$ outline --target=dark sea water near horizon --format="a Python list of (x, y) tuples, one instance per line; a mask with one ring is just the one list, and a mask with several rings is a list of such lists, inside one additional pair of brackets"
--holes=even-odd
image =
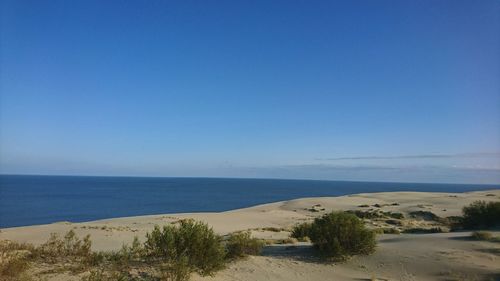
[(399, 191), (464, 192), (499, 188), (499, 185), (459, 184), (398, 183), (307, 180), (257, 179), (215, 178), (175, 178), (153, 177), (104, 177), (82, 176), (42, 176), (0, 175), (0, 228), (51, 223), (61, 221), (81, 222), (107, 218), (168, 213), (223, 211), (247, 207), (267, 203), (305, 197), (334, 196), (359, 193)]

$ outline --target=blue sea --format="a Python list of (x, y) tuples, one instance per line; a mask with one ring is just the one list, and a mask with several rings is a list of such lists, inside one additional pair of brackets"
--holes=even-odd
[(36, 176), (0, 175), (0, 228), (41, 224), (63, 221), (79, 222), (116, 217), (185, 212), (223, 211), (267, 203), (304, 197), (333, 196), (369, 192), (400, 191), (417, 191), (460, 192), (498, 188), (498, 185), (475, 185), (363, 182), (303, 180), (258, 179), (208, 178), (103, 177), (77, 176)]

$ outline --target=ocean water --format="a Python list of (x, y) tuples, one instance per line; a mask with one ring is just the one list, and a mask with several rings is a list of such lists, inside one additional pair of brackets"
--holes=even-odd
[(305, 197), (334, 196), (367, 192), (400, 191), (417, 191), (460, 192), (498, 188), (498, 186), (490, 185), (427, 184), (415, 183), (392, 183), (300, 180), (205, 178), (162, 178), (140, 177), (94, 177), (72, 176), (26, 176), (0, 175), (0, 228), (50, 223), (61, 221), (81, 222), (107, 218), (129, 216), (169, 213), (190, 212), (222, 211), (252, 206), (259, 204)]

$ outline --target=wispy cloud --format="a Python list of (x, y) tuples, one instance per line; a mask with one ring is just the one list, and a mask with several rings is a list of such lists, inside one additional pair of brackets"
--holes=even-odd
[(316, 158), (316, 160), (328, 161), (349, 160), (382, 160), (405, 159), (438, 159), (461, 158), (479, 158), (500, 157), (500, 152), (482, 152), (478, 153), (471, 153), (449, 154), (424, 154), (408, 155), (386, 156), (362, 156), (344, 157), (322, 158)]
[(425, 165), (408, 165), (402, 166), (380, 165), (341, 165), (333, 164), (308, 164), (286, 165), (255, 167), (241, 167), (237, 168), (242, 177), (286, 178), (305, 179), (372, 181), (409, 182), (450, 183), (491, 184), (496, 184), (500, 183), (500, 168), (491, 167), (469, 166), (453, 166)]

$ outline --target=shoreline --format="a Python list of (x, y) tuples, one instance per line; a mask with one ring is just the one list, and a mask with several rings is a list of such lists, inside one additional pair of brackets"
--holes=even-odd
[(411, 193), (416, 194), (420, 193), (423, 194), (432, 194), (436, 195), (455, 194), (482, 193), (486, 193), (490, 192), (493, 193), (500, 192), (500, 188), (496, 189), (488, 189), (476, 191), (452, 192), (437, 192), (415, 191), (399, 191), (377, 192), (369, 192), (349, 194), (348, 195), (334, 196), (308, 197), (304, 197), (293, 199), (260, 204), (223, 211), (204, 212), (206, 211), (192, 212), (166, 213), (139, 215), (135, 216), (110, 217), (99, 219), (79, 222), (67, 221), (56, 221), (51, 223), (6, 227), (0, 227), (0, 232), (11, 229), (16, 229), (47, 226), (57, 224), (86, 224), (108, 222), (122, 220), (138, 219), (145, 218), (145, 219), (160, 216), (184, 216), (206, 214), (218, 214), (230, 212), (242, 211), (257, 208), (262, 208), (271, 205), (277, 205), (295, 201), (312, 200), (330, 199), (346, 197), (370, 197), (370, 195), (393, 194)]
[[(189, 218), (206, 222), (218, 233), (223, 235), (235, 231), (266, 227), (289, 228), (299, 222), (312, 219), (327, 212), (346, 210), (375, 210), (396, 211), (406, 214), (412, 211), (425, 210), (433, 213), (440, 217), (456, 216), (460, 214), (462, 207), (476, 200), (484, 200), (489, 201), (500, 200), (500, 189), (489, 189), (481, 191), (459, 192), (428, 192), (410, 191), (362, 193), (330, 197), (308, 197), (269, 203), (220, 212), (196, 212), (159, 214), (108, 218), (83, 222), (62, 221), (46, 224), (0, 228), (0, 239), (10, 239), (22, 242), (31, 242), (38, 243), (49, 235), (50, 231), (58, 233), (65, 230), (74, 229), (78, 233), (80, 229), (93, 231), (81, 231), (92, 236), (100, 237), (97, 227), (105, 228), (101, 230), (111, 229), (112, 236), (129, 228), (140, 234), (150, 229), (156, 224), (172, 223), (177, 220)], [(316, 210), (310, 210), (313, 206), (318, 204), (323, 207)], [(381, 208), (372, 207), (376, 204), (385, 205)], [(233, 224), (224, 223), (225, 219)], [(371, 207), (359, 207), (367, 204)], [(395, 203), (399, 204), (396, 206), (389, 206)]]
[[(397, 192), (363, 193), (332, 197), (310, 197), (264, 204), (222, 212), (179, 213), (112, 218), (80, 223), (62, 222), (42, 225), (7, 228), (0, 229), (0, 240), (10, 240), (38, 245), (45, 242), (52, 232), (63, 235), (72, 229), (80, 238), (90, 233), (93, 251), (119, 250), (123, 244), (130, 244), (136, 235), (143, 242), (146, 234), (156, 225), (172, 224), (184, 219), (193, 219), (207, 223), (217, 234), (224, 235), (237, 231), (250, 231), (252, 237), (269, 241), (261, 256), (251, 256), (244, 260), (232, 263), (212, 277), (193, 274), (192, 280), (203, 281), (211, 280), (224, 281), (238, 280), (243, 281), (265, 280), (284, 281), (315, 280), (415, 280), (481, 280), (485, 277), (495, 280), (500, 277), (500, 243), (470, 240), (470, 232), (448, 232), (425, 234), (377, 234), (378, 245), (375, 253), (368, 256), (355, 256), (346, 262), (330, 264), (315, 262), (311, 257), (311, 243), (289, 240), (291, 228), (298, 223), (310, 221), (328, 212), (341, 210), (348, 211), (374, 212), (385, 215), (374, 219), (364, 219), (366, 226), (373, 229), (393, 228), (402, 230), (412, 228), (430, 228), (443, 225), (438, 220), (425, 216), (431, 214), (441, 218), (460, 215), (462, 207), (478, 200), (500, 201), (500, 189), (458, 193), (446, 192)], [(83, 276), (65, 273), (48, 274), (48, 281), (77, 281)], [(397, 213), (405, 217), (397, 219), (387, 217)], [(500, 237), (500, 230), (494, 230), (493, 234)], [(415, 214), (424, 215), (411, 217)]]
[[(156, 214), (168, 214), (194, 212), (220, 212), (251, 207), (256, 205), (303, 198), (305, 197), (340, 196), (358, 193), (417, 191), (426, 192), (467, 192), (500, 188), (500, 185), (438, 184), (381, 182), (339, 181), (262, 179), (186, 178), (151, 178), (81, 177), (67, 177), (51, 176), (30, 178), (29, 176), (1, 176), (3, 196), (0, 200), (0, 228), (6, 228), (47, 224), (64, 221), (75, 223), (115, 218)], [(33, 202), (26, 198), (33, 198)]]

